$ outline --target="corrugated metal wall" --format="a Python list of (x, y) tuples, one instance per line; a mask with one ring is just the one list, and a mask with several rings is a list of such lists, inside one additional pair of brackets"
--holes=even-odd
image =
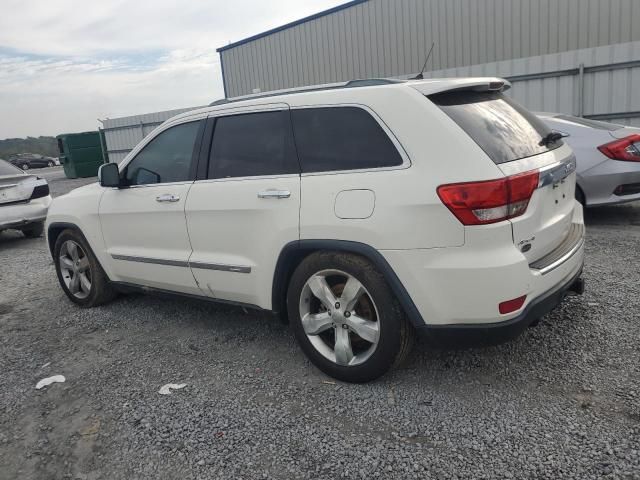
[(640, 0), (370, 0), (244, 43), (242, 42), (220, 49), (228, 98), (247, 94), (258, 88), (263, 91), (361, 78), (399, 76), (418, 72), (433, 41), (435, 46), (428, 69), (439, 70), (626, 42), (640, 41)]
[(111, 119), (101, 120), (103, 127), (109, 160), (111, 162), (120, 162), (138, 143), (158, 126), (170, 118), (181, 113), (195, 109), (200, 107), (187, 108)]
[(526, 58), (489, 63), (467, 67), (460, 67), (425, 73), (425, 78), (469, 76), (499, 76), (511, 79), (513, 86), (511, 95), (531, 110), (536, 111), (561, 112), (630, 125), (640, 126), (640, 42), (626, 43)]

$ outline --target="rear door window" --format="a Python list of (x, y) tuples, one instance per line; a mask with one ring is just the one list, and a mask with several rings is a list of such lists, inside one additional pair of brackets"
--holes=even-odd
[(250, 113), (216, 118), (210, 156), (208, 178), (225, 178), (259, 176), (299, 173), (299, 167), (295, 154), (288, 111), (275, 111), (271, 112)]
[(454, 121), (475, 141), (496, 164), (500, 164), (540, 154), (559, 147), (563, 144), (561, 139), (551, 142), (542, 141), (552, 131), (539, 118), (502, 93), (496, 92), (479, 92), (458, 90), (431, 95), (427, 97)]
[(356, 107), (323, 107), (298, 109), (292, 111), (292, 116), (296, 146), (303, 173), (377, 168), (397, 166), (403, 163), (402, 157), (389, 137), (376, 120), (366, 110)]

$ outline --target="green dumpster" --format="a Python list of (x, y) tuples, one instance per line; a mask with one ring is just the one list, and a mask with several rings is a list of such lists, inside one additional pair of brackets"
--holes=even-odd
[(87, 132), (68, 134), (62, 134), (57, 136), (60, 163), (63, 165), (64, 171), (67, 178), (91, 177), (97, 175), (98, 168), (104, 163), (101, 137), (98, 131)]

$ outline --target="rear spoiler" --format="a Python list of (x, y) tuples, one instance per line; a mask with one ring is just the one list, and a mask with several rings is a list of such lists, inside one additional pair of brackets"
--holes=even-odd
[(442, 79), (428, 79), (420, 81), (414, 81), (406, 83), (418, 91), (422, 94), (427, 96), (448, 91), (465, 90), (480, 92), (486, 92), (490, 91), (499, 92), (505, 91), (511, 88), (511, 83), (504, 79), (496, 77), (476, 77), (478, 78)]

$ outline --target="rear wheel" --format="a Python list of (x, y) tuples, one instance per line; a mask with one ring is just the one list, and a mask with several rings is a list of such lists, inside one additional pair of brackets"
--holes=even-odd
[(413, 344), (414, 332), (381, 274), (363, 257), (333, 252), (319, 252), (308, 257), (301, 263), (292, 276), (288, 292), (288, 308), (291, 324), (300, 346), (311, 361), (321, 370), (332, 377), (349, 382), (365, 382), (378, 378), (407, 357)]
[(24, 236), (28, 238), (37, 238), (42, 236), (44, 229), (44, 225), (42, 221), (38, 223), (32, 224), (28, 226), (21, 229)]
[(23, 163), (21, 167), (22, 169), (23, 170), (28, 170), (30, 168), (29, 164), (25, 163), (24, 164)]
[(57, 239), (54, 248), (54, 256), (56, 269), (59, 281), (64, 291), (71, 301), (83, 307), (94, 307), (109, 302), (116, 296), (116, 292), (110, 284), (105, 273), (83, 237), (77, 231), (68, 229), (62, 232)]

